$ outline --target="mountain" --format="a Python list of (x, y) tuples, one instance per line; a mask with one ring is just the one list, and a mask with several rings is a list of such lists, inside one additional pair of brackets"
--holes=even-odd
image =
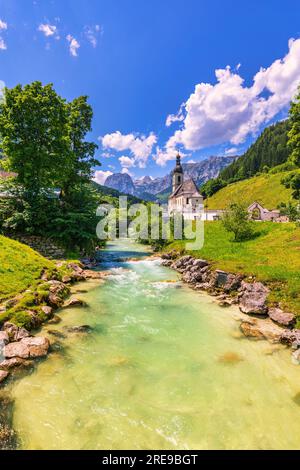
[(133, 195), (135, 194), (135, 186), (131, 177), (126, 173), (116, 173), (109, 176), (108, 177), (105, 181), (104, 185), (110, 188), (117, 190), (122, 193)]
[[(116, 189), (121, 192), (134, 195), (146, 200), (157, 200), (155, 199), (165, 200), (171, 192), (172, 180), (172, 172), (164, 176), (153, 179), (149, 176), (134, 180), (127, 174), (116, 173), (108, 177), (105, 182), (105, 186)], [(224, 157), (218, 157), (212, 156), (205, 160), (195, 163), (183, 163), (184, 177), (186, 179), (193, 178), (197, 186), (200, 186), (207, 181), (218, 176), (221, 170), (232, 163), (237, 157), (228, 156)]]

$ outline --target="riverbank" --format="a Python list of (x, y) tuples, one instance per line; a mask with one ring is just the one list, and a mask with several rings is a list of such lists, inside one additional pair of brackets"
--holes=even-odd
[(196, 258), (203, 258), (209, 261), (213, 268), (236, 274), (242, 274), (247, 277), (251, 277), (261, 282), (269, 288), (268, 302), (270, 306), (279, 305), (285, 311), (300, 315), (300, 227), (293, 223), (257, 222), (255, 238), (241, 242), (234, 242), (232, 236), (224, 228), (221, 222), (204, 222), (204, 245), (200, 250), (186, 251), (186, 241), (178, 240), (171, 243), (166, 247), (165, 251), (177, 250), (181, 255), (191, 255)]
[(295, 328), (297, 317), (292, 313), (283, 311), (279, 305), (272, 307), (268, 305), (267, 300), (270, 290), (267, 286), (251, 277), (241, 274), (230, 273), (219, 269), (215, 270), (212, 265), (206, 260), (197, 258), (190, 255), (181, 256), (181, 254), (175, 250), (161, 254), (163, 260), (162, 264), (175, 270), (180, 273), (182, 280), (189, 285), (196, 291), (205, 291), (216, 299), (219, 305), (224, 308), (234, 305), (238, 306), (241, 313), (241, 320), (240, 329), (246, 337), (256, 339), (264, 339), (274, 343), (281, 343), (292, 347), (294, 351), (292, 356), (295, 363), (300, 363), (300, 329)]

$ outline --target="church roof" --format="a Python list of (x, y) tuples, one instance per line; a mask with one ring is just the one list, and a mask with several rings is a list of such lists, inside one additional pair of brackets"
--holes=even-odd
[(191, 197), (201, 197), (201, 196), (193, 179), (185, 180), (182, 184), (177, 187), (175, 191), (171, 194), (170, 198), (182, 196)]

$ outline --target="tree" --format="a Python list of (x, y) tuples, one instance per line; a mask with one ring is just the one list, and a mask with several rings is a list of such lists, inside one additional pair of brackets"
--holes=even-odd
[(292, 190), (292, 197), (300, 202), (300, 173), (298, 172), (293, 172), (281, 181), (282, 184), (287, 188), (293, 189)]
[(298, 93), (295, 98), (291, 105), (289, 113), (291, 126), (290, 130), (288, 134), (288, 144), (292, 151), (291, 156), (292, 161), (298, 166), (300, 166), (300, 86), (298, 89)]
[(65, 101), (56, 93), (51, 84), (43, 86), (39, 81), (23, 86), (19, 85), (11, 89), (5, 88), (4, 99), (0, 104), (0, 145), (4, 158), (4, 165), (9, 169), (17, 173), (17, 181), (28, 191), (33, 194), (38, 194), (45, 188), (55, 187), (59, 182), (63, 173), (62, 168), (70, 167), (70, 138), (68, 134), (68, 109)]
[(232, 203), (229, 208), (225, 213), (222, 219), (223, 227), (229, 232), (233, 232), (234, 236), (234, 240), (240, 242), (252, 238), (254, 233), (253, 227), (253, 223), (249, 221), (249, 215), (247, 210), (243, 204), (239, 203)]

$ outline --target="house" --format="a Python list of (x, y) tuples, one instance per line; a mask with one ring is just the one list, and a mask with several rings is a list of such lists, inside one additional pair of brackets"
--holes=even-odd
[(260, 221), (275, 221), (280, 220), (280, 211), (278, 210), (271, 210), (271, 211), (265, 208), (260, 204), (258, 202), (254, 202), (247, 209), (251, 219), (253, 220)]
[(203, 217), (203, 196), (199, 192), (193, 179), (184, 180), (183, 168), (182, 168), (180, 155), (178, 154), (176, 158), (176, 165), (172, 173), (172, 193), (168, 200), (168, 210), (169, 216), (178, 213), (183, 215), (184, 219), (195, 220)]

